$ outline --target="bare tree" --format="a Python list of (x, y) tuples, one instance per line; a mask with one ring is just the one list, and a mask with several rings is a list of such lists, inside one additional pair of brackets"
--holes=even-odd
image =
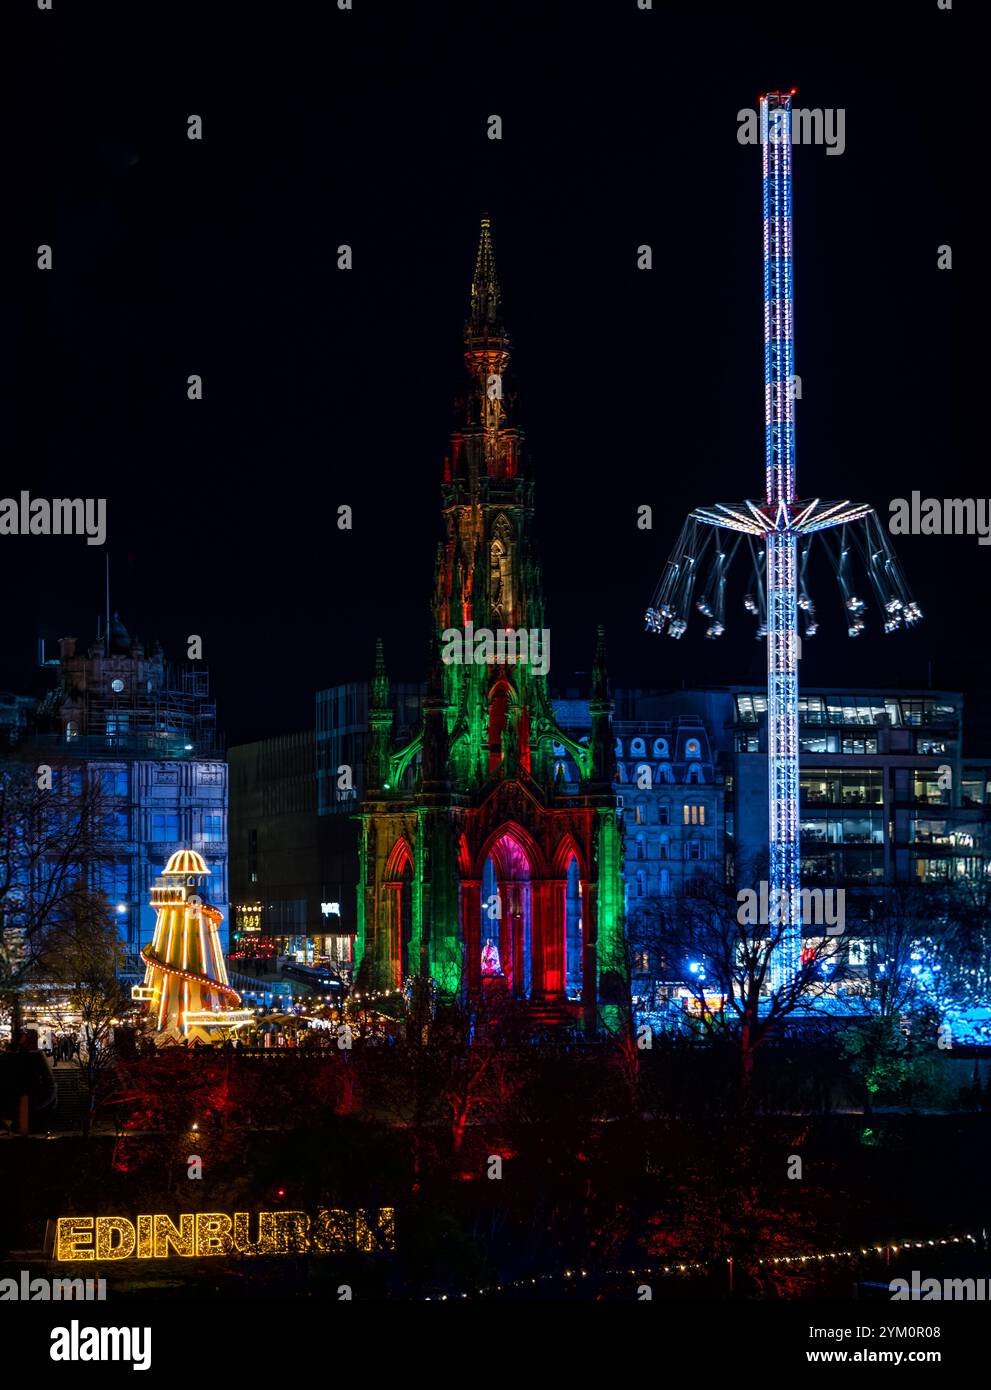
[(941, 962), (945, 991), (959, 1007), (985, 1006), (991, 995), (991, 881), (983, 877), (963, 880), (943, 894), (946, 916), (945, 930), (948, 938), (943, 949)]
[(85, 767), (68, 763), (36, 765), (24, 757), (0, 765), (0, 1018), (9, 1018), (13, 1036), (20, 1026), (20, 995), (31, 979), (46, 974), (56, 967), (66, 933), (72, 935), (77, 895), (85, 883), (88, 866), (109, 858), (108, 816), (100, 784)]
[(870, 1011), (883, 1018), (896, 1017), (934, 1003), (942, 994), (942, 982), (935, 977), (948, 972), (960, 943), (960, 924), (954, 911), (953, 895), (941, 887), (906, 884), (887, 887), (877, 894), (864, 895), (853, 901), (851, 914), (857, 934), (868, 942), (870, 951)]
[(980, 941), (986, 937), (977, 894), (942, 885), (903, 884), (890, 886), (862, 897), (852, 905), (857, 934), (869, 944), (868, 982), (861, 1009), (841, 1037), (841, 1050), (853, 1072), (863, 1082), (865, 1111), (871, 1113), (873, 1099), (881, 1095), (904, 1098), (935, 1083), (937, 1050), (951, 1045), (944, 1032), (948, 1010), (954, 1005), (973, 1001), (971, 961), (982, 974), (987, 967), (980, 959)]
[(78, 1033), (79, 1047), (76, 1062), (87, 1100), (83, 1118), (83, 1134), (89, 1136), (95, 1113), (116, 1085), (117, 1056), (114, 1046), (115, 1030), (133, 1009), (129, 994), (117, 978), (123, 952), (114, 920), (105, 896), (80, 890), (66, 903), (67, 913), (60, 926), (59, 954), (48, 975), (52, 1010), (62, 1033)]
[(789, 929), (773, 910), (767, 922), (754, 921), (742, 908), (737, 894), (714, 878), (696, 879), (693, 892), (670, 900), (654, 899), (641, 907), (629, 932), (633, 954), (645, 946), (663, 961), (670, 982), (685, 990), (694, 1017), (709, 1034), (732, 1039), (740, 1055), (740, 1102), (747, 1108), (751, 1101), (754, 1060), (761, 1046), (781, 1033), (785, 1019), (808, 1006), (829, 990), (833, 979), (822, 967), (827, 962), (835, 964), (839, 956), (837, 936), (808, 937), (803, 944), (800, 964), (791, 977), (780, 983), (772, 983), (771, 961)]

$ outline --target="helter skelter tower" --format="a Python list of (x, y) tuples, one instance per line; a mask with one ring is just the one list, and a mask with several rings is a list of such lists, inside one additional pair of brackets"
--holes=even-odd
[(202, 888), (209, 871), (202, 857), (194, 850), (178, 850), (171, 856), (157, 884), (152, 889), (151, 905), (156, 909), (156, 927), (151, 943), (141, 950), (147, 968), (143, 985), (132, 988), (132, 997), (146, 1003), (158, 1035), (211, 1042), (211, 1030), (236, 1028), (253, 1020), (253, 1011), (239, 1009), (240, 995), (230, 986), (218, 933), (223, 914), (203, 901)]
[(696, 509), (690, 514), (646, 615), (648, 631), (682, 637), (697, 586), (696, 608), (710, 620), (706, 635), (714, 639), (724, 632), (726, 572), (744, 535), (754, 563), (754, 582), (744, 606), (759, 618), (757, 637), (767, 637), (767, 693), (770, 904), (778, 910), (772, 924), (780, 932), (770, 956), (770, 986), (777, 991), (792, 979), (800, 964), (802, 931), (800, 880), (798, 707), (799, 610), (805, 614), (803, 637), (813, 637), (818, 625), (805, 582), (810, 543), (815, 533), (835, 531), (839, 540), (832, 546), (823, 538), (835, 568), (847, 612), (849, 636), (863, 632), (865, 604), (852, 587), (851, 560), (858, 556), (884, 615), (886, 633), (920, 620), (921, 612), (911, 598), (884, 529), (869, 504), (844, 501), (799, 500), (796, 492), (792, 226), (792, 92), (770, 92), (759, 99), (763, 176), (763, 231), (766, 478), (764, 502), (749, 500)]

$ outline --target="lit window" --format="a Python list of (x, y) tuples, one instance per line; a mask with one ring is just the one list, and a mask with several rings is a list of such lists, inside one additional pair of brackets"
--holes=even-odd
[(127, 796), (129, 792), (129, 782), (127, 769), (113, 769), (101, 768), (99, 774), (99, 783), (102, 794), (106, 797), (115, 797), (122, 798)]
[(179, 841), (179, 818), (177, 814), (154, 813), (151, 818), (151, 841), (156, 842), (168, 842)]
[(867, 942), (861, 939), (850, 939), (848, 946), (848, 963), (852, 966), (863, 966), (867, 964)]

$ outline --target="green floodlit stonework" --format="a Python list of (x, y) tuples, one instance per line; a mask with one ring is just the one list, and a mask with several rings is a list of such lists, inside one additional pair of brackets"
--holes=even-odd
[[(464, 630), (546, 632), (541, 573), (530, 539), (535, 494), (508, 374), (510, 341), (503, 326), (488, 223), (483, 224), (465, 333), (465, 357), (471, 383), (445, 462), (442, 492), (444, 535), (436, 555), (432, 642), (421, 729), (405, 747), (395, 748), (383, 645), (378, 642), (370, 703), (365, 797), (361, 805), (356, 951), (359, 990), (399, 989), (412, 977), (432, 977), (442, 997), (476, 999), (502, 994), (528, 1000), (552, 1021), (580, 1023), (587, 1029), (622, 1026), (628, 995), (623, 931), (622, 834), (612, 790), (612, 740), (602, 632), (595, 653), (590, 740), (578, 744), (556, 726), (546, 671), (531, 662), (443, 661), (445, 634)], [(500, 978), (482, 980), (480, 958), (486, 936), (496, 939), (504, 967)], [(566, 795), (554, 745), (565, 748), (579, 770), (579, 793)], [(572, 862), (580, 878), (581, 926), (568, 915), (566, 885)], [(498, 917), (483, 916), (483, 880), (488, 862), (496, 889)], [(568, 978), (568, 941), (580, 961), (580, 982)]]

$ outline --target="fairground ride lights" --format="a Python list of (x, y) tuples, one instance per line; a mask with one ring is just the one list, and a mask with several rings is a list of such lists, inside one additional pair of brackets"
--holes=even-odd
[[(313, 1219), (303, 1211), (213, 1213), (181, 1214), (176, 1220), (165, 1214), (138, 1215), (134, 1221), (122, 1216), (72, 1216), (56, 1218), (54, 1235), (54, 1259), (58, 1262), (101, 1261), (132, 1259), (163, 1259), (173, 1255), (195, 1258), (229, 1255), (250, 1256), (329, 1255), (355, 1251), (370, 1253), (395, 1250), (395, 1209), (387, 1206), (371, 1213), (365, 1210), (319, 1209)], [(257, 1222), (256, 1236), (251, 1238), (251, 1222)]]

